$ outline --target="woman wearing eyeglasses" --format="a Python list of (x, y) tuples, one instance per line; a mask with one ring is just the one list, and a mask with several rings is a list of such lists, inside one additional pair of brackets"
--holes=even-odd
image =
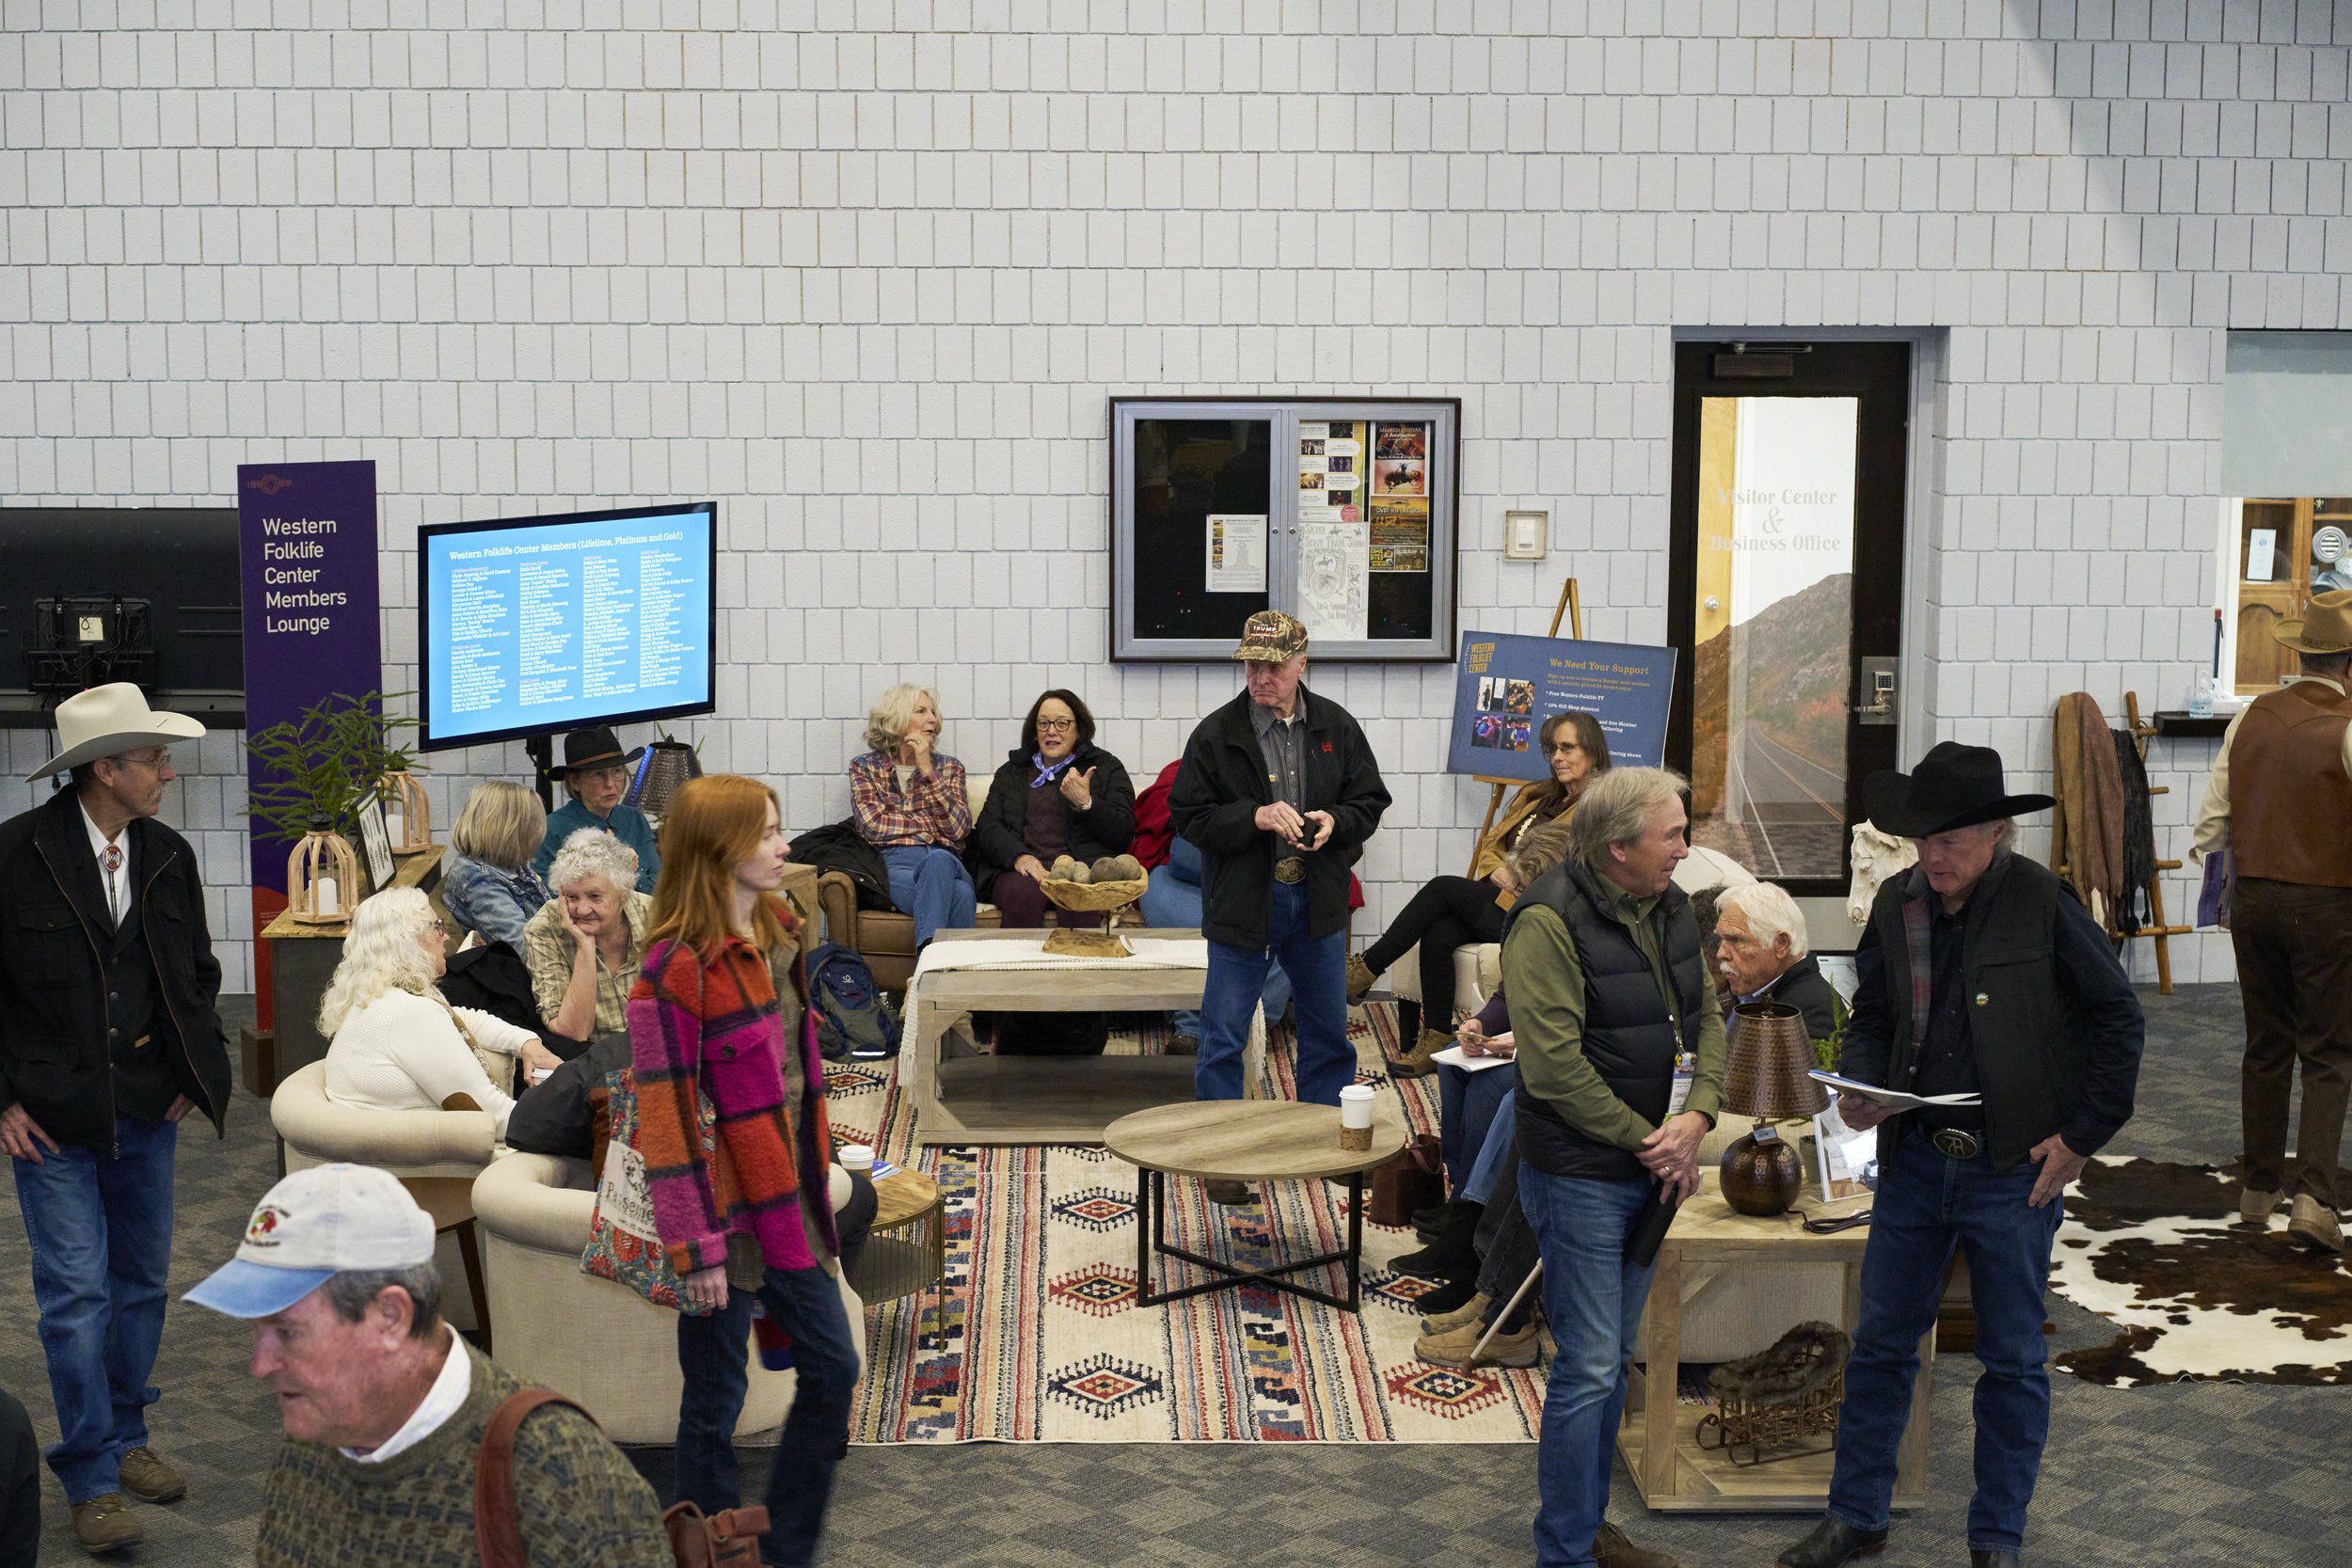
[(1470, 877), (1439, 876), (1425, 883), (1379, 939), (1347, 962), (1347, 1000), (1359, 1004), (1387, 970), (1418, 943), (1422, 1028), (1405, 1060), (1391, 1065), (1399, 1076), (1422, 1076), (1434, 1069), (1433, 1055), (1454, 1043), (1456, 947), (1501, 941), (1507, 911), (1518, 893), (1506, 867), (1506, 859), (1537, 823), (1566, 822), (1585, 787), (1612, 766), (1607, 743), (1597, 719), (1585, 712), (1565, 712), (1546, 720), (1537, 737), (1550, 775), (1524, 785), (1477, 847)]
[[(1041, 887), (1053, 862), (1066, 854), (1085, 863), (1127, 852), (1135, 835), (1134, 785), (1119, 759), (1092, 744), (1096, 722), (1084, 702), (1073, 692), (1053, 689), (1036, 700), (1025, 720), (1019, 744), (996, 771), (974, 828), (967, 860), (979, 895), (998, 906), (1002, 927), (1041, 927), (1047, 904)], [(1064, 915), (1061, 924), (1078, 924), (1077, 917)]]
[[(534, 1034), (473, 1008), (453, 1007), (436, 986), (446, 971), (448, 933), (422, 892), (389, 888), (358, 905), (340, 962), (321, 1005), (317, 1028), (331, 1040), (326, 1058), (326, 1094), (331, 1101), (355, 1108), (391, 1111), (441, 1108), (452, 1095), (463, 1094), (490, 1115), (501, 1138), (514, 1102), (507, 1087), (516, 1057), (527, 1071), (549, 1071), (561, 1064)], [(486, 1069), (485, 1056), (499, 1068), (499, 1084)]]

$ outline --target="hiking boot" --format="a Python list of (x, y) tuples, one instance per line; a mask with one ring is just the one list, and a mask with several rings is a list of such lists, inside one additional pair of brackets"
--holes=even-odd
[(1189, 1034), (1176, 1034), (1171, 1037), (1165, 1047), (1165, 1053), (1171, 1056), (1198, 1056), (1200, 1042), (1197, 1037)]
[(1421, 1033), (1416, 1043), (1402, 1059), (1389, 1063), (1389, 1070), (1394, 1078), (1416, 1078), (1432, 1073), (1436, 1069), (1435, 1053), (1455, 1044), (1452, 1035), (1425, 1027)]
[(72, 1506), (72, 1528), (76, 1541), (91, 1555), (99, 1555), (140, 1544), (144, 1535), (124, 1495), (115, 1491)]
[(2240, 1222), (2266, 1228), (2269, 1218), (2284, 1202), (2283, 1193), (2276, 1191), (2265, 1192), (2249, 1187), (2242, 1188), (2240, 1209)]
[(1246, 1206), (1255, 1201), (1255, 1195), (1250, 1184), (1243, 1181), (1224, 1180), (1210, 1180), (1203, 1182), (1204, 1194), (1210, 1202), (1226, 1206)]
[(1593, 1552), (1599, 1568), (1679, 1568), (1675, 1560), (1662, 1553), (1638, 1546), (1604, 1519), (1597, 1531)]
[(147, 1503), (165, 1504), (176, 1501), (185, 1496), (187, 1487), (184, 1477), (172, 1466), (159, 1458), (151, 1448), (142, 1446), (124, 1451), (119, 1462), (120, 1483), (124, 1492)]
[(2334, 1210), (2308, 1194), (2297, 1194), (2294, 1198), (2287, 1232), (2291, 1238), (2316, 1251), (2338, 1253), (2343, 1251), (2343, 1237), (2339, 1217)]
[(1375, 988), (1379, 977), (1369, 966), (1360, 954), (1349, 954), (1345, 966), (1345, 1000), (1349, 1006), (1360, 1005)]
[(1537, 1332), (1533, 1323), (1515, 1335), (1498, 1330), (1486, 1339), (1486, 1350), (1473, 1360), (1473, 1352), (1488, 1326), (1482, 1322), (1474, 1320), (1445, 1332), (1422, 1335), (1415, 1343), (1415, 1354), (1421, 1359), (1438, 1365), (1463, 1368), (1477, 1366), (1529, 1368), (1536, 1364), (1538, 1357)]
[(1449, 1312), (1424, 1315), (1424, 1330), (1430, 1336), (1441, 1336), (1470, 1323), (1483, 1323), (1485, 1313), (1492, 1304), (1492, 1297), (1481, 1291), (1473, 1295), (1458, 1308)]

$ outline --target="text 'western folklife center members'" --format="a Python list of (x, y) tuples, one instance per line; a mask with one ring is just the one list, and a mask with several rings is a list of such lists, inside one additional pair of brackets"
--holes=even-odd
[(2144, 1034), (2143, 1015), (2106, 935), (2055, 873), (2010, 849), (2011, 816), (2053, 806), (2047, 795), (2008, 796), (1997, 752), (1944, 741), (1909, 775), (1883, 771), (1866, 781), (1863, 799), (1879, 832), (1914, 840), (1920, 861), (1881, 885), (1856, 954), (1857, 988), (1839, 1068), (1851, 1079), (1926, 1096), (1980, 1094), (1980, 1105), (1922, 1107), (1891, 1117), (1877, 1100), (1841, 1093), (1838, 1112), (1854, 1128), (1881, 1127), (1877, 1184), (1827, 1512), (1812, 1532), (1779, 1556), (1788, 1568), (1834, 1568), (1883, 1546), (1922, 1338), (1934, 1324), (1945, 1273), (1956, 1244), (1967, 1257), (1981, 1371), (1975, 1389), (1975, 1484), (1966, 1528), (1973, 1568), (2015, 1568), (2049, 1420), (2043, 1296), (2066, 1185), (2130, 1117)]
[(185, 839), (155, 819), (174, 773), (169, 748), (204, 735), (195, 719), (151, 710), (135, 685), (115, 682), (66, 699), (55, 714), (62, 750), (31, 777), (71, 771), (72, 785), (0, 828), (0, 1146), (9, 1157), (32, 1259), (33, 1295), (61, 1437), (46, 1457), (67, 1494), (76, 1540), (94, 1553), (139, 1543), (143, 1532), (123, 1494), (161, 1504), (184, 1495), (185, 1481), (151, 1449), (144, 1409), (160, 1396), (151, 1384), (165, 1322), (177, 1124), (193, 1108), (222, 1128), (230, 1094), (230, 1066), (215, 1006), (221, 972), (211, 951), (195, 851)]
[[(1295, 982), (1299, 1100), (1336, 1106), (1341, 1088), (1355, 1080), (1356, 1057), (1345, 1032), (1345, 947), (1350, 870), (1391, 801), (1365, 736), (1345, 709), (1304, 687), (1308, 630), (1290, 615), (1267, 610), (1249, 616), (1235, 657), (1247, 666), (1246, 689), (1196, 726), (1168, 799), (1175, 832), (1200, 848), (1203, 862), (1202, 929), (1209, 949), (1195, 1091), (1203, 1100), (1243, 1098), (1241, 1059), (1268, 964), (1278, 957)], [(1216, 1202), (1249, 1202), (1242, 1182), (1210, 1182), (1207, 1193)]]

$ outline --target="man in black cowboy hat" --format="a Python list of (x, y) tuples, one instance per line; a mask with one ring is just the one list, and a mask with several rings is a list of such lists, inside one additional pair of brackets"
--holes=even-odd
[(2235, 858), (2231, 926), (2248, 1035), (2241, 1089), (2244, 1149), (2241, 1220), (2263, 1227), (2287, 1196), (2284, 1177), (2287, 1125), (2297, 1058), (2302, 1062), (2302, 1102), (2296, 1140), (2299, 1161), (2287, 1230), (2298, 1243), (2326, 1253), (2341, 1252), (2339, 1150), (2352, 1070), (2352, 969), (2344, 953), (2352, 929), (2352, 590), (2314, 594), (2305, 619), (2279, 623), (2271, 635), (2299, 656), (2300, 673), (2289, 684), (2257, 698), (2232, 722), (2216, 761), (2194, 838), (2201, 855), (2228, 847)]
[(651, 894), (658, 878), (660, 860), (653, 825), (642, 811), (624, 803), (632, 765), (643, 755), (644, 748), (624, 753), (614, 730), (604, 725), (568, 732), (564, 738), (564, 763), (552, 770), (564, 783), (572, 800), (548, 816), (542, 845), (533, 861), (533, 870), (545, 880), (563, 844), (575, 832), (589, 828), (607, 830), (638, 854), (637, 891)]
[(1880, 1125), (1880, 1172), (1827, 1511), (1818, 1527), (1777, 1560), (1790, 1568), (1835, 1568), (1883, 1546), (1921, 1338), (1934, 1324), (1944, 1275), (1956, 1244), (1968, 1258), (1977, 1326), (1976, 1487), (1967, 1520), (1971, 1568), (2015, 1566), (2049, 1418), (2043, 1328), (2045, 1284), (2065, 1187), (2130, 1117), (2144, 1031), (2142, 1012), (2106, 934), (2054, 873), (2010, 849), (2012, 816), (2053, 806), (2048, 795), (2008, 796), (1996, 751), (1942, 742), (1908, 775), (1883, 771), (1865, 782), (1864, 800), (1879, 831), (1915, 840), (1920, 862), (1882, 885), (1855, 958), (1859, 981), (1839, 1069), (1854, 1080), (1923, 1096), (1977, 1096), (1976, 1102), (1891, 1113), (1877, 1100), (1842, 1093), (1839, 1114), (1857, 1129)]

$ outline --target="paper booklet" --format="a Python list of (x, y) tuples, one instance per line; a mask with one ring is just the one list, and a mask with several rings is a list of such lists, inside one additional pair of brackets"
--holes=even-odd
[(1982, 1104), (1979, 1094), (1920, 1096), (1852, 1080), (1826, 1070), (1815, 1069), (1808, 1073), (1811, 1078), (1841, 1092), (1848, 1092), (1870, 1099), (1898, 1112), (1926, 1106), (1973, 1106)]
[(1457, 1067), (1467, 1071), (1476, 1072), (1511, 1064), (1516, 1058), (1511, 1055), (1495, 1055), (1469, 1056), (1458, 1044), (1432, 1053), (1431, 1060)]

